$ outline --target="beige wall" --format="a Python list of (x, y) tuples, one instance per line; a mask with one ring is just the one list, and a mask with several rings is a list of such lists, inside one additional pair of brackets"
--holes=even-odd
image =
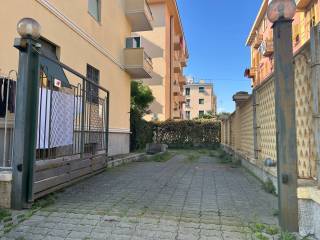
[[(174, 107), (177, 100), (174, 96), (173, 89), (173, 84), (175, 80), (179, 81), (179, 75), (174, 74), (173, 68), (174, 56), (174, 36), (178, 35), (182, 37), (181, 27), (179, 22), (177, 9), (173, 8), (171, 3), (176, 1), (175, 0), (151, 1), (150, 6), (153, 16), (153, 31), (134, 33), (142, 36), (142, 45), (147, 53), (152, 58), (153, 64), (153, 71), (151, 79), (142, 79), (143, 82), (150, 87), (156, 100), (150, 105), (151, 114), (146, 115), (145, 119), (149, 121), (154, 120), (164, 121), (165, 120), (174, 118), (175, 114)], [(182, 106), (182, 102), (179, 102), (180, 106)], [(182, 88), (180, 94), (182, 96)], [(178, 110), (181, 112), (182, 108)]]
[[(87, 5), (87, 1), (71, 0), (66, 1), (56, 0), (43, 1), (43, 0), (12, 0), (3, 2), (0, 11), (0, 23), (3, 34), (0, 35), (0, 65), (1, 73), (6, 74), (12, 69), (17, 70), (18, 56), (18, 50), (12, 47), (14, 38), (18, 36), (16, 32), (16, 25), (19, 20), (24, 17), (31, 17), (37, 20), (42, 26), (42, 36), (60, 47), (60, 60), (86, 76), (86, 65), (89, 64), (100, 70), (100, 81), (101, 85), (110, 91), (110, 128), (119, 131), (124, 131), (129, 132), (130, 86), (131, 79), (127, 73), (123, 70), (123, 51), (125, 39), (131, 32), (131, 28), (125, 15), (124, 6), (124, 1), (112, 0), (102, 1), (101, 22), (97, 22), (88, 14)], [(44, 3), (50, 2), (52, 6)]]
[(153, 31), (145, 32), (141, 32), (137, 33), (142, 37), (142, 44), (146, 51), (148, 55), (152, 58), (153, 64), (153, 69), (152, 78), (143, 80), (144, 84), (148, 85), (151, 89), (156, 100), (151, 104), (150, 108), (153, 113), (146, 116), (146, 120), (152, 120), (154, 116), (157, 116), (159, 120), (163, 121), (168, 117), (166, 113), (166, 103), (167, 99), (166, 95), (167, 81), (167, 63), (166, 59), (167, 43), (166, 20), (168, 13), (165, 3), (162, 3), (149, 5), (153, 14), (153, 27), (154, 27)]
[[(188, 84), (184, 86), (184, 93), (186, 92), (185, 88), (190, 88), (190, 96), (186, 96), (186, 102), (190, 99), (190, 107), (187, 106), (187, 104), (184, 105), (184, 110), (183, 108), (184, 114), (184, 118), (187, 119), (186, 116), (186, 111), (190, 111), (190, 119), (193, 119), (199, 117), (199, 111), (203, 111), (206, 113), (210, 112), (215, 110), (215, 103), (213, 102), (215, 99), (213, 96), (213, 89), (212, 85), (206, 84)], [(205, 87), (205, 91), (204, 93), (200, 93), (199, 91), (199, 87)], [(199, 104), (199, 99), (204, 99), (204, 104)]]

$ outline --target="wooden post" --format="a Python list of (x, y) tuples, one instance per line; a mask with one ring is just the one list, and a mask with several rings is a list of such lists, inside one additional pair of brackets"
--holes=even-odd
[(292, 36), (292, 20), (279, 19), (279, 20), (275, 22), (273, 27), (275, 58), (275, 96), (276, 116), (277, 138), (278, 183), (279, 197), (280, 225), (284, 231), (298, 232), (298, 210), (297, 187), (297, 147), (296, 124), (295, 98), (294, 79), (293, 51)]
[(311, 46), (311, 86), (313, 98), (312, 104), (313, 118), (313, 127), (314, 127), (313, 131), (315, 143), (315, 154), (317, 165), (317, 172), (318, 186), (320, 189), (320, 98), (320, 42), (320, 24), (311, 29), (311, 38), (310, 42)]

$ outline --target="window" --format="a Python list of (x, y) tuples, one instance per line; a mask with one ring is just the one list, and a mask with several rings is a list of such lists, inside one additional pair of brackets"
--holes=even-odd
[(185, 90), (186, 94), (186, 96), (190, 96), (190, 88), (186, 88)]
[(130, 37), (126, 39), (126, 48), (141, 48), (141, 37)]
[(199, 117), (203, 117), (204, 115), (204, 111), (199, 111)]
[[(86, 94), (87, 102), (95, 103), (98, 104), (99, 102), (99, 91), (98, 87), (94, 85), (87, 82), (86, 83), (85, 87), (86, 89)], [(100, 72), (95, 68), (89, 65), (87, 65), (87, 78), (92, 81), (98, 84), (99, 84)]]
[(190, 103), (191, 101), (192, 100), (188, 99), (186, 101), (186, 107), (190, 107)]
[(190, 111), (186, 111), (186, 119), (189, 120), (190, 120)]
[(199, 99), (199, 104), (202, 104), (200, 105), (204, 104), (204, 99)]
[(205, 91), (205, 87), (199, 87), (199, 93), (204, 93)]
[(88, 0), (88, 10), (90, 15), (94, 18), (95, 18), (96, 21), (100, 22), (101, 9), (101, 5), (100, 0)]

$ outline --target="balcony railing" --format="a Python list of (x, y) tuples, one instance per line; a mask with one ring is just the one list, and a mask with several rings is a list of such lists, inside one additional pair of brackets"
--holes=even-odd
[(257, 35), (255, 39), (253, 44), (254, 48), (258, 49), (260, 46), (263, 40), (263, 35), (261, 34), (257, 34)]
[(174, 73), (181, 73), (182, 72), (182, 68), (181, 63), (179, 60), (175, 60), (174, 63)]
[(269, 57), (273, 55), (274, 51), (273, 40), (269, 39), (267, 40), (265, 40), (263, 44), (264, 44), (263, 55), (265, 57)]
[(147, 1), (145, 0), (126, 0), (126, 14), (132, 26), (132, 30), (133, 32), (144, 31), (149, 31), (153, 30), (152, 21), (153, 21), (153, 17), (151, 9)]
[(124, 62), (126, 70), (130, 75), (133, 79), (140, 79), (151, 78), (151, 74), (153, 70), (153, 66), (152, 59), (148, 56), (144, 50), (144, 48), (125, 48), (124, 51)]

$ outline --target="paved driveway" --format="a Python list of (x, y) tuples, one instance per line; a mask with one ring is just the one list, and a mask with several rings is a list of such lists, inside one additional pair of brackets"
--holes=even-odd
[(276, 198), (262, 190), (261, 185), (256, 179), (241, 168), (233, 168), (229, 165), (219, 164), (216, 159), (208, 157), (204, 155), (192, 160), (183, 155), (178, 154), (169, 161), (164, 163), (150, 162), (134, 163), (111, 170), (71, 187), (59, 194), (56, 203), (40, 211), (14, 229), (3, 239), (28, 239), (32, 240), (43, 239), (75, 239), (150, 240), (154, 239), (177, 240), (234, 239), (232, 240), (247, 239), (248, 230), (245, 226), (250, 222), (261, 222), (269, 224), (276, 224), (276, 219), (272, 216), (277, 204)]

